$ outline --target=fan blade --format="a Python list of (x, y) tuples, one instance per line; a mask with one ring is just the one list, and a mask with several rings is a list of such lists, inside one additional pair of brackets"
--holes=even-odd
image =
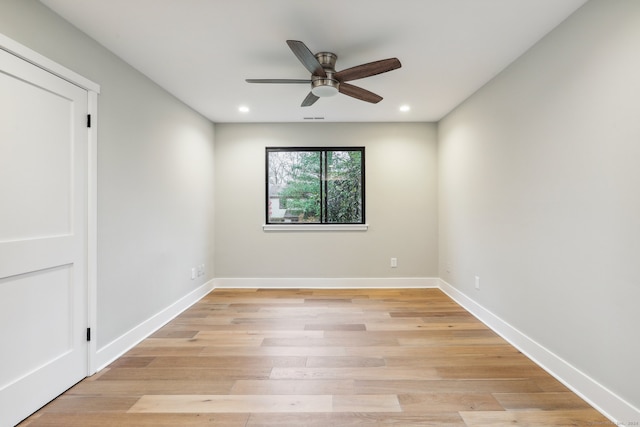
[(396, 58), (390, 58), (388, 59), (380, 60), (346, 69), (338, 72), (334, 74), (334, 78), (340, 82), (349, 81), (363, 78), (387, 72), (401, 67), (400, 61)]
[(299, 60), (312, 74), (317, 76), (326, 77), (326, 74), (321, 64), (313, 54), (303, 42), (294, 40), (287, 40), (287, 44)]
[(303, 101), (301, 105), (301, 107), (305, 107), (313, 105), (319, 98), (311, 92), (309, 92), (309, 93)]
[(345, 95), (353, 97), (360, 100), (372, 103), (376, 103), (380, 102), (383, 98), (376, 94), (362, 88), (346, 83), (340, 83), (339, 88), (339, 92)]
[(287, 84), (310, 84), (312, 80), (302, 79), (246, 79), (245, 81), (249, 83), (266, 83)]

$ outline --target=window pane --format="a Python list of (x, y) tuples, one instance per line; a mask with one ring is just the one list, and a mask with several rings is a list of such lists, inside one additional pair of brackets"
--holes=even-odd
[(320, 223), (321, 177), (321, 160), (320, 152), (290, 151), (270, 151), (268, 155), (268, 164), (269, 202), (268, 223), (287, 222)]
[(362, 160), (360, 151), (327, 151), (326, 168), (326, 223), (361, 223), (363, 218), (362, 213), (363, 208), (362, 193)]
[(293, 147), (289, 148), (267, 147), (266, 151), (267, 215), (267, 223), (365, 224), (364, 182), (364, 147), (339, 148), (335, 147)]

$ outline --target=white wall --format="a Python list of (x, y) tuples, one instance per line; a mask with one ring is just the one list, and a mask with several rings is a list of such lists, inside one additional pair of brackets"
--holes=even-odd
[[(101, 85), (99, 100), (98, 165), (98, 349), (102, 348), (166, 308), (213, 277), (213, 124), (193, 111), (35, 0), (1, 0), (0, 5), (0, 32)], [(190, 280), (190, 268), (203, 263), (207, 266), (206, 275)]]
[[(437, 277), (437, 207), (436, 128), (434, 124), (414, 123), (300, 123), (296, 124), (217, 124), (215, 148), (216, 216), (216, 276), (220, 278), (363, 278), (404, 277), (414, 278)], [(366, 170), (366, 220), (369, 225), (368, 231), (335, 232), (263, 232), (262, 227), (265, 221), (265, 146), (328, 146), (365, 146)], [(390, 268), (390, 257), (398, 257), (398, 268)]]
[[(640, 301), (640, 75), (640, 2), (633, 0), (592, 0), (491, 82), (451, 113), (439, 125), (439, 183), (440, 275), (447, 282), (636, 408), (640, 407), (638, 356), (640, 350), (638, 305)], [(481, 289), (474, 290), (474, 275), (480, 276)], [(619, 422), (639, 421), (637, 417)]]

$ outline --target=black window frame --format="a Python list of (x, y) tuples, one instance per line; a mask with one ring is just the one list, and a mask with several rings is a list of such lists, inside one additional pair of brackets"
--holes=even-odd
[[(366, 215), (365, 158), (365, 146), (357, 146), (306, 147), (294, 146), (271, 146), (265, 148), (265, 225), (272, 225), (301, 226), (309, 225), (322, 226), (348, 225), (366, 225)], [(317, 152), (321, 153), (321, 168), (320, 191), (321, 200), (320, 209), (321, 213), (320, 218), (320, 222), (271, 222), (269, 212), (269, 203), (270, 199), (269, 188), (269, 152)], [(360, 152), (361, 158), (360, 178), (361, 196), (361, 220), (358, 222), (326, 222), (327, 200), (326, 196), (327, 184), (327, 157), (326, 153), (331, 151), (355, 151)]]

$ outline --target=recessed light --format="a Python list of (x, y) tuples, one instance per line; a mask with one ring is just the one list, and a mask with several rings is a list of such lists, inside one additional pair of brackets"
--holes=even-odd
[(250, 111), (249, 107), (243, 105), (238, 108), (238, 111), (242, 113), (248, 113)]
[(403, 105), (399, 107), (399, 110), (402, 112), (407, 112), (411, 110), (411, 107), (408, 105)]

